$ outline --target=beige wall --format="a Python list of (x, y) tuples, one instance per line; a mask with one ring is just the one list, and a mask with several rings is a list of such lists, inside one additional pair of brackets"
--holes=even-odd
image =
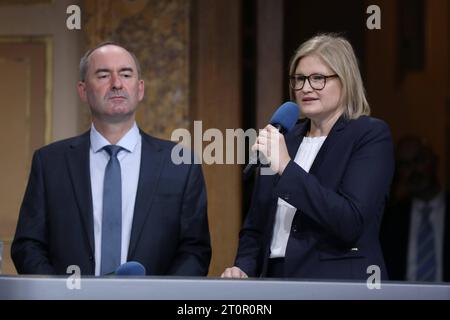
[(26, 36), (49, 35), (53, 37), (53, 70), (52, 119), (51, 128), (53, 141), (69, 137), (75, 135), (78, 130), (78, 116), (80, 104), (76, 92), (76, 85), (78, 78), (78, 63), (80, 56), (80, 49), (81, 31), (71, 31), (66, 28), (66, 20), (68, 16), (66, 12), (67, 7), (72, 4), (77, 4), (79, 0), (57, 0), (50, 4), (6, 6), (0, 6), (0, 36)]
[[(15, 271), (13, 266), (9, 257), (10, 246), (17, 219), (17, 214), (27, 175), (27, 163), (28, 154), (29, 134), (22, 134), (28, 132), (30, 128), (28, 119), (30, 95), (29, 82), (23, 80), (29, 78), (30, 70), (30, 62), (25, 60), (21, 61), (17, 61), (0, 57), (0, 70), (9, 75), (7, 78), (3, 77), (0, 78), (0, 95), (4, 97), (2, 105), (14, 106), (14, 108), (5, 108), (2, 112), (2, 117), (0, 117), (0, 128), (6, 132), (10, 133), (10, 135), (0, 134), (0, 146), (8, 146), (8, 152), (2, 156), (1, 161), (0, 174), (1, 178), (0, 185), (0, 239), (3, 243), (4, 247), (4, 261), (2, 265), (2, 273), (12, 273)], [(12, 144), (10, 140), (11, 135), (17, 137)], [(10, 121), (13, 119), (17, 121)]]
[(71, 0), (58, 0), (48, 4), (17, 6), (0, 5), (0, 45), (2, 46), (1, 69), (9, 77), (2, 77), (1, 92), (3, 102), (0, 106), (1, 117), (0, 134), (0, 146), (8, 148), (7, 156), (1, 157), (0, 208), (0, 239), (4, 243), (2, 272), (9, 274), (15, 272), (9, 255), (11, 242), (14, 232), (21, 202), (30, 168), (31, 157), (34, 150), (49, 142), (69, 137), (77, 134), (80, 104), (76, 92), (76, 85), (78, 77), (78, 62), (80, 54), (80, 31), (69, 31), (66, 27), (66, 9), (68, 5), (78, 3)]

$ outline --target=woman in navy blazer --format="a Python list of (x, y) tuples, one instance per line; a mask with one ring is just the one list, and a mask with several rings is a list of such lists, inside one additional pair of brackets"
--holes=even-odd
[(387, 275), (379, 240), (379, 229), (394, 170), (392, 138), (387, 124), (381, 120), (369, 117), (370, 111), (355, 54), (349, 42), (340, 36), (328, 34), (314, 37), (301, 45), (295, 54), (290, 65), (290, 80), (291, 96), (300, 105), (303, 117), (285, 137), (269, 124), (259, 135), (253, 149), (263, 153), (275, 174), (266, 176), (260, 169), (255, 186), (251, 207), (241, 231), (238, 251), (234, 266), (226, 269), (221, 276), (238, 278), (249, 277), (279, 277), (325, 279), (367, 279), (376, 273), (382, 279), (386, 279)]

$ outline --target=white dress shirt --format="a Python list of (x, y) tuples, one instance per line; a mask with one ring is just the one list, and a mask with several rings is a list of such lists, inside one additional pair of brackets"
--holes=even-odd
[[(443, 264), (443, 246), (444, 224), (446, 206), (444, 193), (442, 191), (428, 203), (431, 208), (430, 218), (435, 236), (435, 246), (437, 262), (436, 277), (435, 281), (443, 281), (443, 272), (442, 268)], [(417, 248), (418, 246), (417, 241), (418, 233), (421, 221), (421, 210), (427, 205), (427, 203), (416, 198), (412, 203), (410, 224), (407, 265), (407, 281), (416, 281), (417, 265), (416, 261), (417, 257)]]
[[(127, 259), (136, 195), (140, 169), (142, 138), (135, 122), (133, 126), (117, 144), (125, 149), (120, 151), (117, 156), (121, 167), (122, 191), (122, 213), (121, 246), (121, 264), (125, 263)], [(110, 144), (95, 128), (92, 123), (90, 134), (90, 172), (93, 206), (94, 230), (95, 252), (95, 275), (100, 276), (101, 257), (102, 221), (103, 195), (103, 186), (105, 169), (110, 157), (103, 147)]]
[[(279, 258), (284, 257), (293, 219), (297, 209), (281, 198), (278, 198), (278, 203), (275, 220), (274, 229), (271, 245), (270, 258)], [(302, 142), (300, 145), (294, 160), (300, 166), (308, 173), (322, 145), (326, 138), (326, 136), (321, 137), (304, 137)]]

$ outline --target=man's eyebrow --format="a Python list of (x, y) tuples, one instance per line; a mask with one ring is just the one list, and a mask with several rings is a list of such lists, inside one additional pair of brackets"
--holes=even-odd
[(121, 72), (125, 72), (123, 71), (128, 72), (134, 72), (133, 68), (129, 67), (126, 67), (122, 68), (118, 71)]
[(107, 73), (112, 72), (108, 69), (104, 68), (99, 68), (101, 69), (97, 69), (95, 72), (95, 74), (101, 73), (105, 73), (105, 72)]
[[(95, 74), (102, 73), (110, 73), (111, 71), (110, 69), (104, 68), (100, 68), (95, 71)], [(120, 69), (119, 72), (134, 72), (133, 68), (129, 67), (124, 67)]]

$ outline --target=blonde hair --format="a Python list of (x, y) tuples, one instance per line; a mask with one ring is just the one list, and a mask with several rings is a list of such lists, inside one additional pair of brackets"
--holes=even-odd
[[(322, 59), (324, 63), (338, 75), (342, 85), (342, 93), (340, 101), (340, 106), (344, 108), (343, 115), (348, 119), (356, 119), (363, 115), (370, 115), (370, 107), (366, 98), (364, 86), (358, 66), (358, 63), (351, 44), (344, 37), (334, 34), (322, 34), (314, 37), (303, 43), (297, 50), (291, 61), (290, 66), (289, 75), (293, 76), (299, 62), (304, 56), (315, 55)], [(290, 87), (290, 93), (291, 99), (295, 100), (294, 90)]]

